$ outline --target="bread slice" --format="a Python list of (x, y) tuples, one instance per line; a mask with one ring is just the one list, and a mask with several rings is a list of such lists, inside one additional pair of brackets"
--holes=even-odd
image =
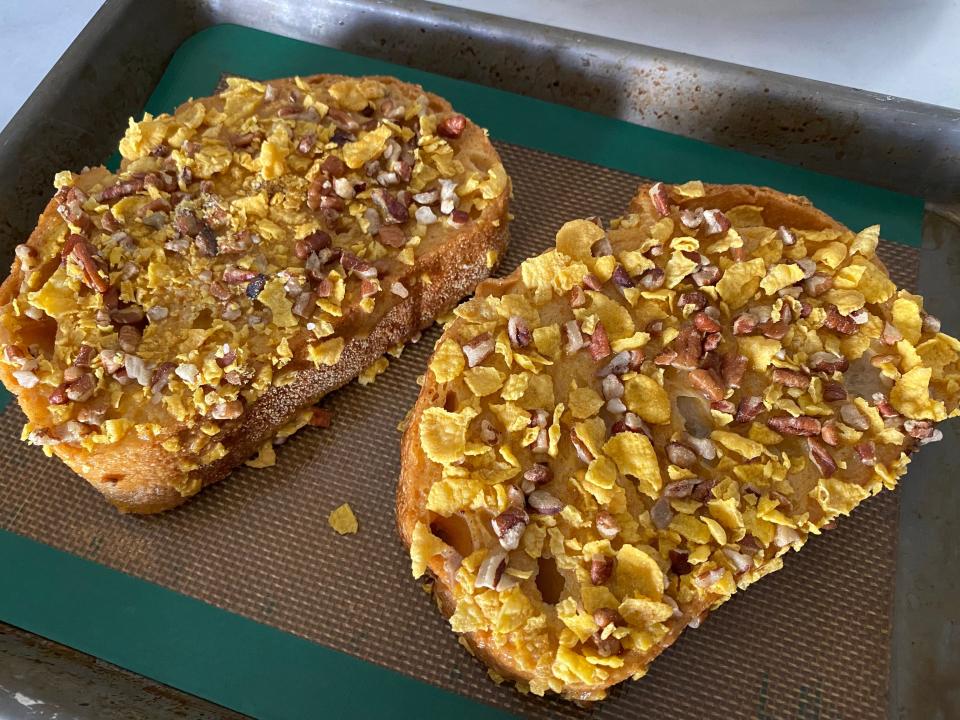
[(17, 397), (28, 419), (23, 437), (66, 462), (124, 512), (150, 513), (172, 508), (253, 455), (279, 432), (286, 434), (309, 419), (311, 404), (353, 378), (393, 346), (409, 339), (487, 278), (506, 244), (510, 181), (484, 131), (452, 109), (448, 101), (392, 78), (320, 75), (260, 83), (232, 77), (215, 96), (187, 102), (172, 114), (132, 121), (119, 148), (124, 160), (116, 176), (102, 167), (57, 175), (58, 188), (0, 290), (0, 379)]
[(939, 322), (922, 311), (922, 298), (896, 289), (875, 255), (878, 227), (854, 234), (800, 198), (750, 186), (690, 184), (642, 186), (628, 214), (606, 231), (590, 220), (572, 221), (558, 231), (557, 248), (527, 261), (507, 279), (482, 282), (474, 298), (460, 306), (439, 340), (403, 439), (397, 506), (399, 532), (410, 549), (415, 578), (429, 571), (439, 607), (477, 655), (498, 674), (537, 694), (553, 691), (578, 702), (600, 699), (616, 682), (641, 677), (658, 654), (735, 592), (781, 566), (781, 556), (883, 488), (892, 488), (918, 446), (942, 437), (934, 423), (956, 414), (960, 395), (960, 342), (939, 332)]

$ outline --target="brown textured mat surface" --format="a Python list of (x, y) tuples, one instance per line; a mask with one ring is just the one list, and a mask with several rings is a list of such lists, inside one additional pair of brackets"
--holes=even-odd
[[(872, 499), (826, 536), (812, 539), (803, 553), (787, 556), (784, 568), (719, 609), (699, 630), (689, 630), (652, 668), (646, 679), (617, 688), (608, 700), (587, 711), (557, 700), (528, 698), (488, 680), (484, 668), (461, 648), (428, 597), (410, 577), (408, 558), (395, 532), (393, 496), (398, 469), (399, 423), (417, 395), (416, 379), (439, 332), (434, 327), (370, 386), (350, 385), (325, 401), (335, 419), (331, 430), (304, 429), (279, 450), (276, 467), (256, 471), (244, 468), (176, 511), (146, 519), (119, 515), (63, 465), (18, 442), (23, 417), (15, 404), (0, 415), (0, 526), (279, 628), (528, 717), (798, 718), (885, 718), (897, 510), (896, 494), (886, 493)], [(611, 217), (624, 211), (639, 179), (631, 175), (500, 143), (505, 163), (514, 180), (512, 244), (502, 272), (549, 245), (563, 220), (586, 215)], [(899, 286), (915, 287), (918, 250), (882, 242), (880, 252)], [(360, 519), (360, 533), (340, 538), (326, 525), (328, 512), (348, 500)]]

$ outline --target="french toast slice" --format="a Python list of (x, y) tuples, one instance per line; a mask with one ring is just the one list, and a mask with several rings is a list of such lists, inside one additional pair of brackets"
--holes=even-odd
[(566, 223), (557, 234), (556, 249), (526, 261), (509, 278), (482, 282), (475, 297), (460, 306), (437, 344), (403, 439), (397, 506), (398, 529), (411, 554), (414, 577), (431, 576), (434, 596), (453, 629), (495, 673), (538, 695), (553, 691), (575, 701), (599, 700), (614, 683), (642, 677), (656, 656), (732, 594), (782, 566), (782, 556), (880, 490), (893, 488), (917, 448), (942, 436), (935, 423), (957, 414), (960, 400), (960, 341), (941, 333), (938, 320), (923, 311), (923, 299), (895, 287), (876, 255), (879, 227), (853, 233), (802, 198), (759, 187), (705, 185), (697, 181), (675, 186), (658, 183), (641, 187), (627, 214), (607, 230), (587, 219)]
[(448, 101), (393, 78), (321, 75), (265, 82), (230, 77), (221, 93), (182, 104), (173, 114), (132, 121), (119, 147), (123, 160), (117, 175), (99, 167), (56, 176), (56, 192), (27, 242), (17, 248), (11, 273), (0, 289), (0, 378), (28, 416), (23, 437), (64, 461), (122, 511), (148, 513), (171, 509), (262, 449), (259, 465), (269, 461), (271, 439), (308, 422), (315, 401), (358, 375), (392, 347), (408, 340), (466, 295), (491, 272), (506, 245), (510, 181), (484, 130), (453, 110)]

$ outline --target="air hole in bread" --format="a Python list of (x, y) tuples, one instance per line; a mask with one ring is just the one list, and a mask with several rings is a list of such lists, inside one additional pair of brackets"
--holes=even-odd
[(449, 391), (445, 397), (443, 406), (446, 411), (450, 412), (454, 412), (458, 410), (459, 404), (457, 394), (453, 391)]
[(101, 479), (102, 482), (114, 484), (122, 481), (124, 477), (122, 474), (103, 475)]
[(560, 600), (565, 584), (565, 580), (558, 570), (555, 560), (551, 558), (540, 557), (538, 561), (538, 572), (536, 578), (536, 585), (544, 602), (550, 604), (555, 604)]
[(469, 528), (465, 520), (457, 514), (449, 517), (437, 516), (430, 524), (431, 533), (452, 547), (464, 558), (473, 552), (473, 539)]

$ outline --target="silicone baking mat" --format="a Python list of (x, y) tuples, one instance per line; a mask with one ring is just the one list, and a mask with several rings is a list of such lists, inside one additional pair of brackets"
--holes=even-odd
[[(147, 518), (120, 516), (65, 466), (18, 442), (22, 414), (11, 404), (0, 419), (0, 566), (7, 586), (0, 595), (0, 618), (238, 710), (264, 717), (340, 716), (385, 717), (423, 711), (482, 718), (502, 710), (531, 717), (881, 718), (885, 716), (897, 508), (895, 493), (879, 495), (786, 562), (786, 567), (718, 610), (700, 629), (687, 631), (642, 680), (616, 689), (608, 700), (587, 710), (555, 699), (527, 697), (490, 681), (483, 667), (461, 648), (423, 589), (410, 579), (409, 562), (394, 529), (393, 497), (398, 469), (399, 423), (417, 395), (417, 382), (438, 332), (435, 328), (404, 352), (372, 386), (349, 385), (322, 403), (333, 412), (333, 428), (301, 430), (279, 450), (276, 467), (254, 471), (245, 467), (174, 512)], [(233, 26), (219, 26), (192, 38), (176, 55), (146, 109), (158, 113), (189, 96), (210, 93), (222, 72), (262, 78), (319, 72), (388, 73), (422, 83), (489, 128), (515, 185), (511, 242), (502, 273), (549, 245), (562, 222), (577, 216), (622, 214), (641, 177), (755, 182), (803, 193), (855, 228), (879, 219), (909, 244), (883, 242), (879, 250), (898, 284), (912, 289), (916, 280), (920, 201), (579, 112)], [(328, 512), (347, 500), (361, 521), (358, 535), (339, 537), (326, 525)], [(436, 687), (485, 703), (473, 703)]]

